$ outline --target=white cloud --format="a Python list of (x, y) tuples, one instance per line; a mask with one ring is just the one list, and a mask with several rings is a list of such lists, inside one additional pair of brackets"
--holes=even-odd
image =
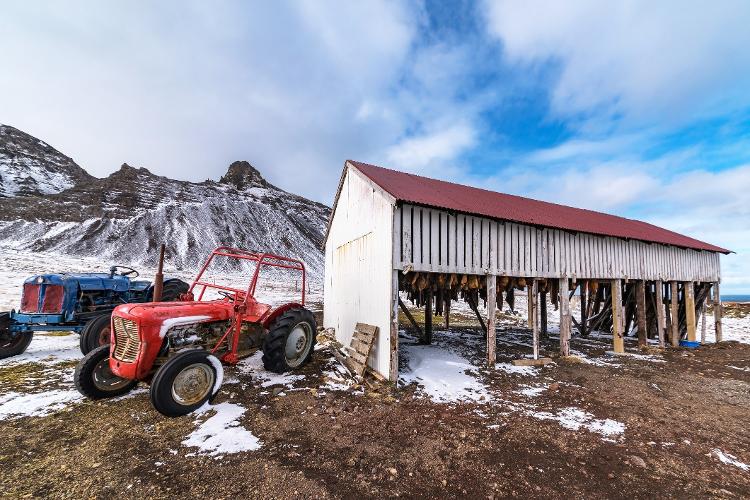
[(747, 27), (750, 16), (750, 3), (739, 0), (716, 2), (683, 1), (679, 2), (653, 2), (646, 0), (622, 2), (604, 2), (593, 0), (576, 0), (561, 2), (487, 0), (486, 11), (489, 32), (502, 40), (506, 57), (515, 64), (528, 65), (552, 62), (559, 65), (560, 72), (552, 93), (553, 112), (571, 118), (582, 113), (589, 121), (599, 118), (633, 121), (639, 123), (657, 118), (662, 122), (681, 122), (695, 117), (729, 111), (750, 104), (750, 95), (746, 91), (750, 83), (750, 31)]
[(370, 157), (404, 136), (407, 121), (395, 106), (390, 113), (372, 113), (367, 121), (357, 121), (357, 111), (364, 101), (388, 102), (393, 82), (402, 71), (420, 24), (420, 8), (393, 1), (333, 2), (161, 2), (103, 3), (83, 0), (74, 2), (6, 2), (0, 26), (4, 42), (3, 70), (0, 74), (0, 120), (36, 135), (72, 157), (95, 175), (105, 176), (126, 162), (177, 178), (195, 180), (220, 177), (233, 159), (251, 160), (275, 185), (328, 202), (346, 157)]
[(407, 138), (387, 150), (387, 165), (414, 172), (421, 172), (427, 168), (434, 169), (440, 163), (454, 159), (461, 153), (475, 144), (475, 133), (472, 127), (466, 124), (455, 124), (445, 129), (419, 136)]

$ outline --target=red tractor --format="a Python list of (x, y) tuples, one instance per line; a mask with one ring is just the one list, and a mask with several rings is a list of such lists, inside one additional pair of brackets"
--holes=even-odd
[[(219, 247), (211, 253), (189, 289), (178, 302), (158, 302), (121, 305), (113, 310), (111, 328), (111, 344), (94, 349), (79, 362), (73, 379), (79, 392), (93, 400), (126, 394), (141, 381), (150, 382), (150, 398), (153, 406), (164, 415), (172, 417), (190, 413), (204, 404), (216, 394), (223, 380), (222, 363), (235, 364), (242, 358), (262, 349), (264, 367), (269, 371), (280, 373), (299, 368), (311, 358), (316, 338), (316, 324), (312, 313), (305, 306), (305, 269), (302, 261), (265, 253), (258, 253), (226, 247)], [(265, 271), (288, 271), (301, 273), (301, 301), (273, 307), (255, 300), (259, 277)], [(247, 289), (233, 288), (231, 280), (249, 266), (253, 277)], [(210, 266), (214, 268), (218, 260), (229, 273), (212, 278), (206, 274)]]

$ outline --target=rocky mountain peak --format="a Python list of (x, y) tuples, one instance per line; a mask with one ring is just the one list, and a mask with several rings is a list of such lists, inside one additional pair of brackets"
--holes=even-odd
[(252, 166), (248, 161), (236, 161), (231, 163), (225, 175), (221, 177), (219, 182), (225, 184), (229, 184), (234, 186), (241, 190), (253, 187), (260, 187), (267, 188), (273, 186), (265, 180), (258, 170)]
[(0, 197), (31, 196), (57, 193), (94, 178), (72, 160), (48, 144), (14, 127), (0, 124)]

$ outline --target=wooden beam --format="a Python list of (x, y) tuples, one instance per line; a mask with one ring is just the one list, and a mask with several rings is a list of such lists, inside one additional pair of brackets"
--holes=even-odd
[(533, 357), (534, 361), (539, 359), (539, 323), (537, 320), (538, 306), (537, 302), (538, 292), (538, 280), (532, 277), (532, 283), (529, 287), (530, 291), (529, 314), (532, 320), (532, 337)]
[(679, 347), (679, 296), (678, 283), (675, 281), (671, 281), (670, 284), (671, 299), (670, 306), (671, 328), (670, 337), (672, 347)]
[(665, 347), (665, 338), (666, 322), (664, 305), (663, 294), (663, 283), (661, 280), (657, 280), (655, 285), (656, 291), (656, 304), (657, 324), (659, 344), (660, 349)]
[(613, 350), (617, 353), (624, 353), (623, 318), (622, 295), (622, 287), (620, 279), (613, 279), (611, 282), (611, 291), (613, 335)]
[(422, 329), (417, 322), (407, 307), (399, 297), (398, 300), (398, 305), (401, 309), (412, 325), (417, 331), (420, 339), (424, 339), (424, 333)]
[(636, 311), (637, 319), (638, 339), (639, 347), (644, 349), (647, 345), (646, 316), (645, 283), (644, 280), (638, 280), (636, 283)]
[(692, 281), (688, 281), (683, 284), (684, 288), (685, 302), (686, 322), (687, 328), (687, 341), (696, 341), (696, 312), (695, 308), (694, 285)]
[(493, 274), (486, 277), (487, 297), (487, 334), (486, 338), (487, 342), (487, 362), (489, 367), (494, 367), (496, 358), (495, 347), (496, 349), (496, 332), (495, 327), (496, 305), (496, 278)]
[(398, 287), (399, 289), (398, 280), (399, 280), (398, 271), (393, 271), (392, 276), (391, 305), (390, 349), (390, 365), (388, 373), (388, 379), (396, 384), (398, 377), (398, 331), (399, 323), (398, 318), (399, 298)]
[(718, 281), (714, 284), (713, 295), (713, 307), (714, 311), (715, 333), (715, 342), (722, 342), (722, 304), (720, 294), (720, 284)]
[(571, 323), (570, 304), (568, 278), (559, 278), (560, 302), (560, 356), (570, 356)]

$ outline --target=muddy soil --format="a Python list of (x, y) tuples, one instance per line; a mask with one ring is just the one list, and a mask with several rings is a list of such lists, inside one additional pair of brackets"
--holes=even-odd
[[(715, 449), (735, 455), (739, 461), (750, 464), (750, 345), (731, 343), (694, 350), (678, 349), (655, 355), (664, 362), (605, 354), (610, 345), (602, 339), (574, 339), (573, 348), (579, 355), (544, 368), (533, 378), (478, 367), (476, 374), (498, 398), (494, 403), (434, 403), (413, 385), (396, 391), (387, 386), (341, 391), (324, 390), (322, 371), (330, 366), (330, 351), (319, 350), (292, 391), (258, 387), (247, 374), (227, 372), (240, 382), (225, 386), (215, 402), (232, 401), (248, 409), (240, 423), (263, 441), (260, 450), (212, 457), (180, 444), (195, 427), (194, 418), (166, 419), (153, 410), (145, 393), (121, 401), (83, 402), (48, 416), (0, 421), (0, 491), (3, 497), (106, 498), (116, 494), (126, 498), (183, 497), (330, 497), (337, 498), (388, 497), (549, 497), (626, 498), (747, 497), (750, 493), (750, 472), (719, 460)], [(516, 404), (532, 404), (535, 411), (552, 412), (571, 407), (624, 424), (625, 432), (611, 441), (585, 429), (576, 430), (518, 411)], [(436, 344), (457, 350), (479, 364), (483, 355), (482, 340), (473, 329), (434, 333)], [(528, 331), (509, 329), (498, 334), (499, 362), (527, 354)], [(531, 400), (517, 391), (531, 384), (545, 388)], [(554, 353), (557, 346), (552, 338), (545, 343), (548, 353)]]

